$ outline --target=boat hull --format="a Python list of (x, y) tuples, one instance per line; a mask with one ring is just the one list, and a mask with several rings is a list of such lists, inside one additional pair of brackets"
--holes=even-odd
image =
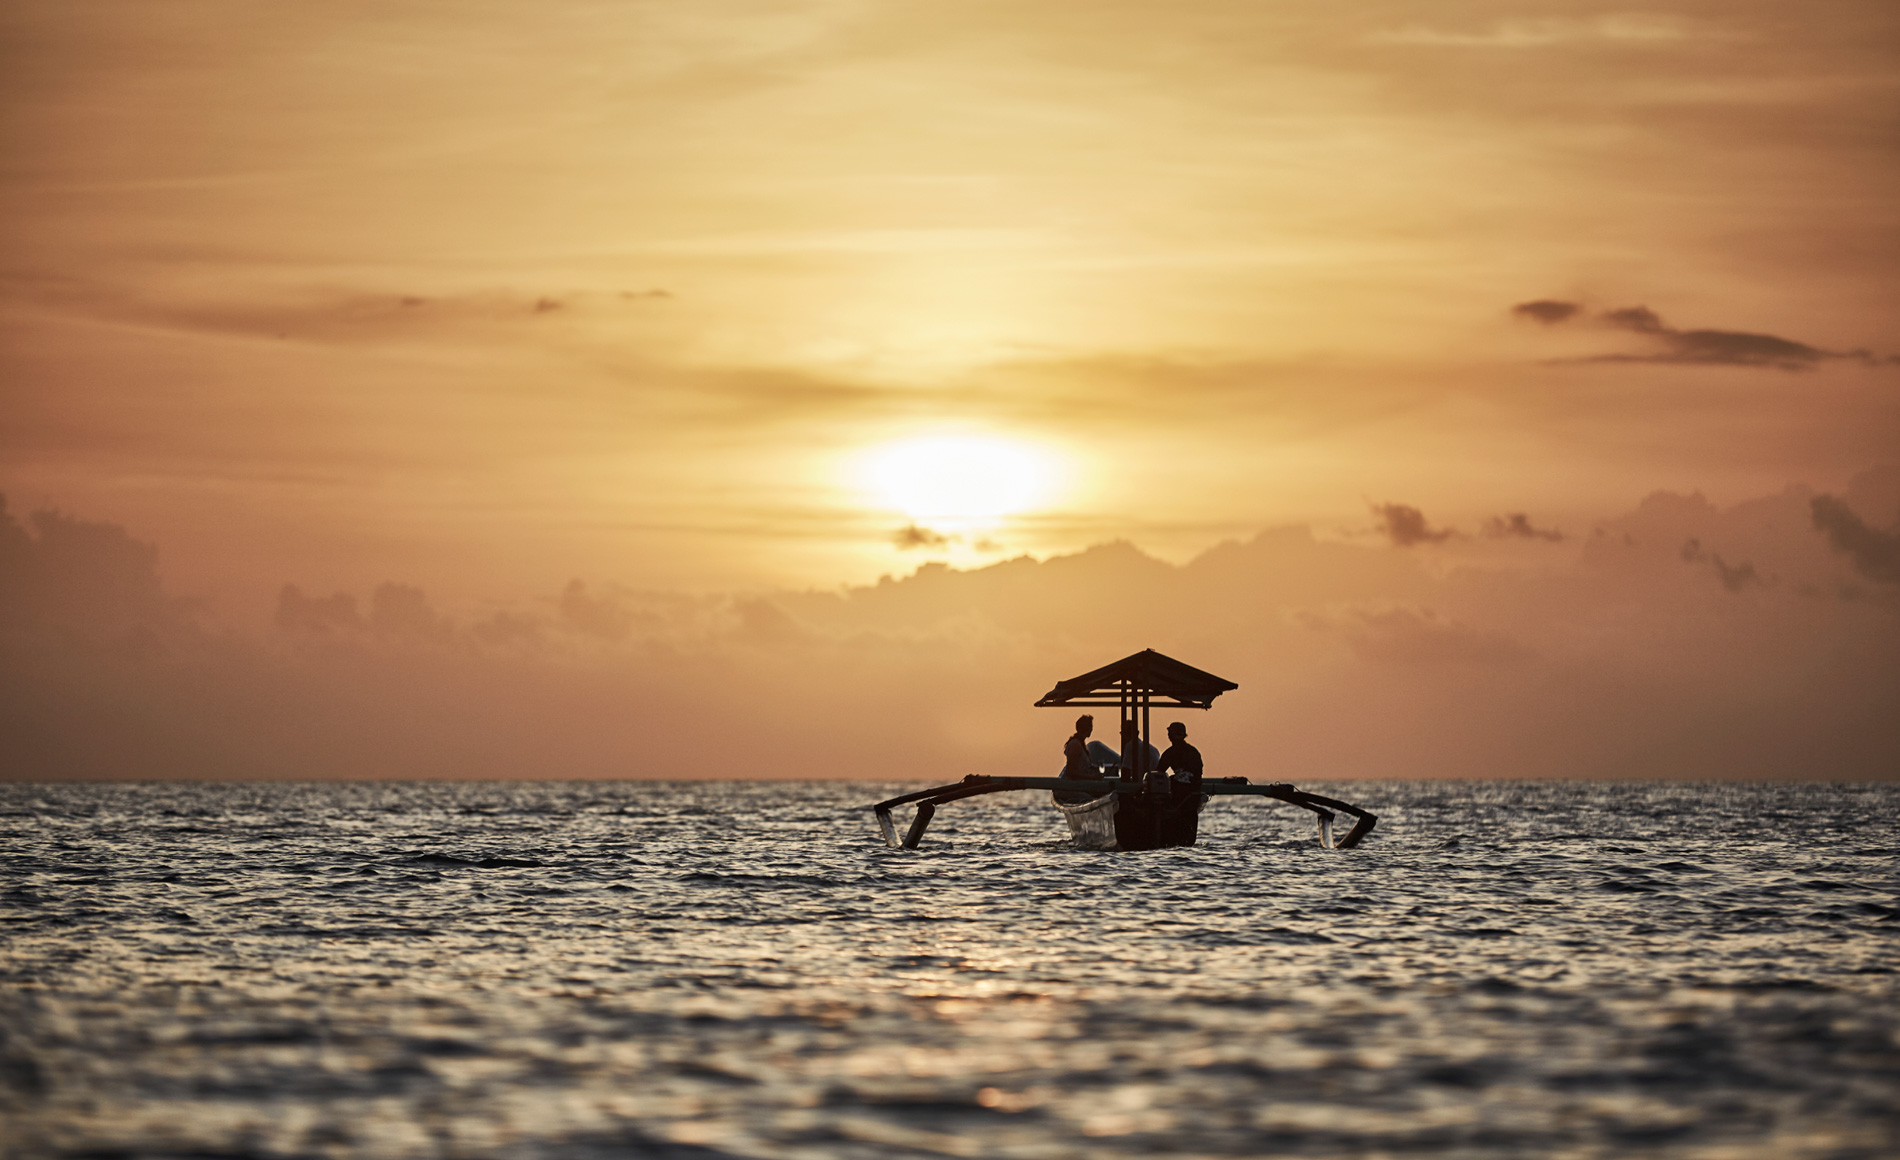
[(1198, 819), (1207, 796), (1198, 792), (1178, 795), (1110, 794), (1081, 803), (1054, 802), (1068, 821), (1076, 845), (1089, 849), (1134, 851), (1194, 846), (1198, 837)]

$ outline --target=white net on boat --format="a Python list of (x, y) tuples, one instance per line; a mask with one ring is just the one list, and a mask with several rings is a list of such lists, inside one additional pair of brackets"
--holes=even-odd
[(1052, 801), (1067, 819), (1076, 845), (1082, 848), (1104, 850), (1115, 849), (1117, 844), (1114, 822), (1119, 803), (1119, 794), (1108, 794), (1080, 804), (1063, 803), (1052, 794)]

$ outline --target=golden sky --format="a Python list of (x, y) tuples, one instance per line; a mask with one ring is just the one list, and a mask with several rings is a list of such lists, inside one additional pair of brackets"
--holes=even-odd
[[(1652, 492), (1699, 493), (1722, 512), (1798, 486), (1883, 497), (1862, 475), (1900, 450), (1900, 7), (1877, 0), (1802, 3), (1524, 4), (724, 2), (85, 3), (11, 0), (0, 15), (0, 483), (13, 514), (56, 508), (156, 543), (167, 590), (267, 634), (288, 582), (313, 595), (414, 585), (470, 623), (501, 608), (549, 608), (570, 582), (679, 600), (865, 585), (936, 560), (967, 571), (1027, 554), (1045, 562), (1119, 539), (1174, 565), (1269, 528), (1306, 527), (1322, 542), (1399, 553), (1441, 578), (1457, 567), (1572, 567), (1591, 530), (1631, 516)], [(1335, 627), (1438, 614), (1400, 585), (1356, 613), (1299, 606)], [(1830, 550), (1796, 502), (1784, 539), (1810, 538), (1809, 587)], [(1165, 643), (1167, 616), (1130, 606), (1129, 646)], [(1728, 572), (1672, 542), (1665, 558), (1728, 582)], [(1879, 536), (1899, 512), (1860, 512)], [(1076, 648), (1077, 671), (1113, 658)]]
[[(18, 507), (47, 503), (129, 521), (168, 544), (167, 571), (235, 598), (252, 581), (414, 578), (449, 593), (543, 586), (568, 574), (688, 586), (864, 581), (937, 552), (961, 565), (1127, 537), (1173, 558), (1275, 522), (1362, 529), (1368, 503), (1400, 500), (1470, 522), (1510, 507), (1574, 521), (1673, 486), (1735, 499), (1797, 479), (1832, 487), (1900, 445), (1899, 368), (1826, 358), (1805, 369), (1565, 358), (1668, 354), (1653, 338), (1591, 322), (1602, 311), (1644, 305), (1671, 327), (1771, 334), (1827, 352), (1896, 352), (1897, 14), (1888, 3), (1599, 5), (740, 3), (80, 4), (18, 0), (3, 19), (4, 488)], [(909, 515), (863, 479), (863, 458), (898, 440), (997, 441), (1042, 461), (1033, 507), (936, 549), (893, 546)], [(1544, 327), (1509, 310), (1538, 298), (1582, 303), (1578, 322)]]

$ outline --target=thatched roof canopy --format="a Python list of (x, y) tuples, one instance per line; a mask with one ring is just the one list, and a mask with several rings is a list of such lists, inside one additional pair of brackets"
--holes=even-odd
[(1039, 707), (1082, 706), (1118, 706), (1126, 696), (1138, 700), (1146, 693), (1158, 708), (1209, 708), (1219, 694), (1239, 688), (1237, 684), (1149, 649), (1058, 684), (1035, 703)]

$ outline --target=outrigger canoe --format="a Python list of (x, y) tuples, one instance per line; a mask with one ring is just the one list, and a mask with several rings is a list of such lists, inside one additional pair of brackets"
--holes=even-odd
[[(916, 849), (938, 806), (961, 799), (999, 792), (1049, 788), (1054, 805), (1064, 814), (1077, 845), (1098, 849), (1146, 850), (1196, 845), (1200, 813), (1211, 796), (1254, 796), (1293, 804), (1316, 814), (1321, 846), (1330, 849), (1355, 848), (1377, 824), (1377, 816), (1357, 806), (1280, 783), (1254, 784), (1245, 777), (1202, 778), (1192, 783), (1174, 780), (1151, 768), (1150, 720), (1152, 710), (1210, 709), (1215, 698), (1239, 685), (1149, 649), (1056, 685), (1036, 707), (1118, 706), (1125, 738), (1132, 723), (1138, 725), (1140, 743), (1127, 748), (1119, 767), (1107, 767), (1102, 778), (968, 776), (959, 782), (902, 795), (873, 806), (879, 828), (888, 846)], [(916, 811), (906, 832), (900, 840), (891, 809), (916, 802)], [(1355, 819), (1347, 833), (1336, 839), (1332, 828), (1340, 812)]]

